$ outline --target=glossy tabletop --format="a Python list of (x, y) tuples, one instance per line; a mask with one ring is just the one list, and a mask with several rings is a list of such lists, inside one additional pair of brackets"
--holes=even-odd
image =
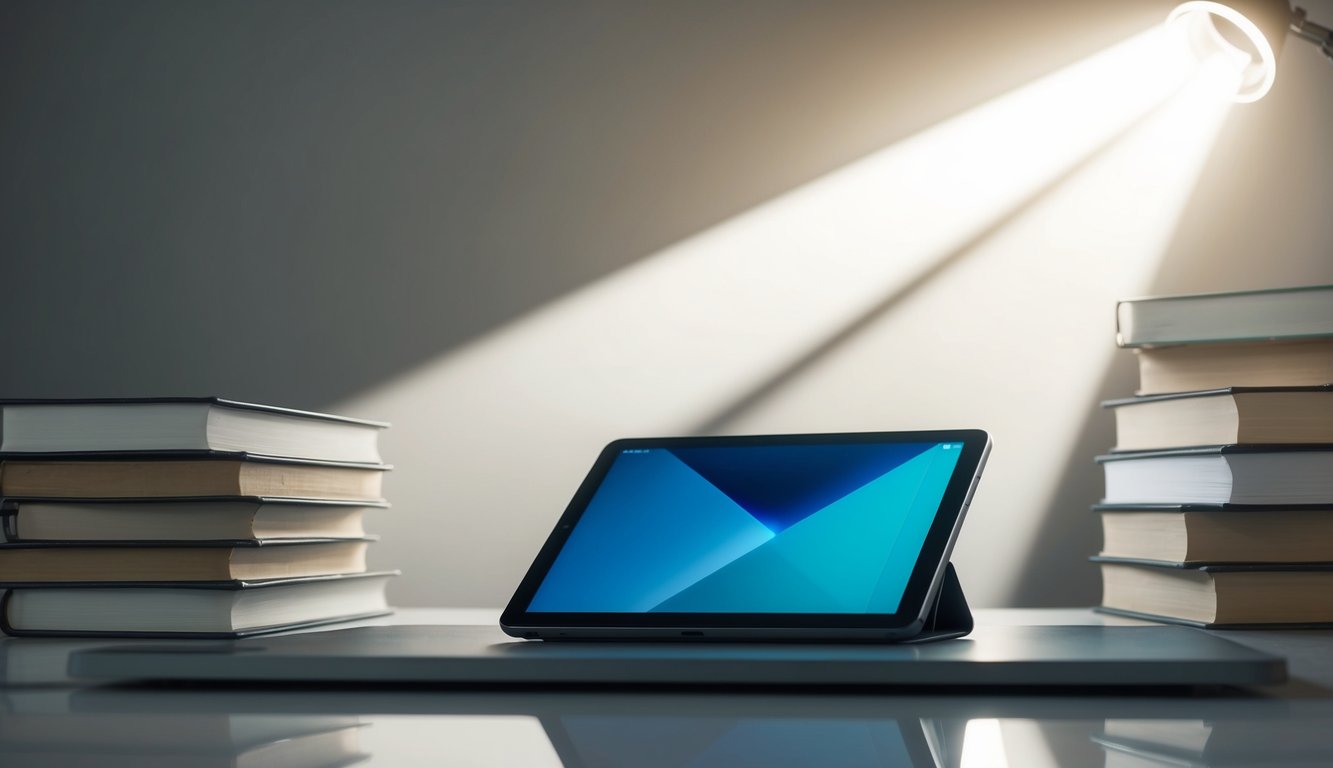
[[(1133, 766), (1266, 764), (1325, 765), (1333, 754), (1333, 631), (1220, 633), (1223, 637), (1288, 658), (1290, 682), (1262, 689), (1086, 689), (962, 690), (958, 689), (800, 690), (461, 689), (349, 687), (119, 687), (88, 685), (61, 677), (63, 656), (96, 641), (6, 639), (0, 642), (6, 685), (0, 692), (0, 765), (169, 765), (772, 766), (1016, 766), (1083, 765)], [(1038, 611), (978, 611), (979, 625), (1133, 623), (1078, 610)], [(494, 612), (407, 610), (393, 620), (405, 623), (480, 623), (494, 618)]]

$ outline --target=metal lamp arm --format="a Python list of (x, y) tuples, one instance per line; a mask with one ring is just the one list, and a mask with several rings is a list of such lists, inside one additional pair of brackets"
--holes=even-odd
[(1323, 54), (1333, 63), (1333, 30), (1308, 20), (1304, 9), (1296, 6), (1293, 10), (1289, 29), (1296, 35), (1319, 46)]

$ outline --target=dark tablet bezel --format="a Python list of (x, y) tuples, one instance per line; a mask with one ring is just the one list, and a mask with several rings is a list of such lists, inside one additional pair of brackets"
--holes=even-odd
[[(620, 439), (604, 448), (522, 580), (501, 617), (501, 628), (511, 636), (535, 639), (737, 639), (753, 640), (848, 639), (884, 640), (907, 639), (919, 634), (932, 606), (956, 536), (990, 448), (989, 436), (981, 430), (920, 431)], [(530, 612), (526, 610), (546, 574), (617, 457), (626, 449), (651, 448), (894, 443), (946, 443), (961, 443), (961, 453), (936, 512), (898, 608), (894, 614), (737, 613), (612, 613)]]

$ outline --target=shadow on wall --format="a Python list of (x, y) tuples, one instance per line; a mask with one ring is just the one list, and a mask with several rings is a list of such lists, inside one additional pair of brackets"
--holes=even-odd
[[(1100, 603), (1101, 594), (1096, 572), (1086, 560), (1101, 550), (1102, 538), (1098, 516), (1087, 508), (1100, 497), (1103, 483), (1102, 468), (1092, 458), (1107, 451), (1116, 442), (1113, 414), (1096, 407), (1088, 407), (1083, 421), (1078, 426), (1066, 461), (1056, 475), (1061, 478), (1050, 501), (1045, 505), (1029, 545), (1029, 555), (1018, 570), (1006, 604), (1024, 607), (1075, 606)], [(1128, 396), (1138, 387), (1137, 364), (1131, 352), (1121, 351), (1112, 356), (1096, 397), (1096, 402)]]
[(1143, 27), (1156, 2), (1090, 2), (812, 3), (788, 0), (651, 4), (605, 0), (558, 8), (542, 2), (472, 3), (330, 0), (209, 4), (151, 0), (15, 0), (0, 5), (0, 230), (7, 314), (24, 332), (8, 334), (4, 396), (211, 394), (317, 409), (392, 377), (606, 274)]

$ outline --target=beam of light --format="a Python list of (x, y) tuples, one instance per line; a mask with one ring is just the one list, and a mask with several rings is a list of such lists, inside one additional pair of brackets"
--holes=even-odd
[(474, 768), (501, 768), (511, 766), (530, 768), (560, 768), (563, 764), (539, 719), (531, 716), (447, 715), (420, 716), (400, 715), (379, 715), (362, 719), (358, 732), (360, 752), (375, 766), (393, 766), (397, 768), (432, 768), (443, 765), (465, 765)]
[(1008, 768), (1009, 764), (1005, 752), (1005, 748), (1000, 721), (993, 719), (974, 719), (966, 722), (960, 758), (960, 768)]
[[(1190, 73), (1191, 59), (1162, 29), (1155, 29), (924, 131), (593, 283), (402, 377), (340, 405), (339, 410), (390, 419), (398, 425), (386, 435), (385, 450), (398, 466), (390, 492), (399, 505), (429, 506), (425, 516), (383, 518), (385, 539), (374, 556), (422, 576), (400, 580), (393, 599), (400, 604), (503, 602), (600, 445), (616, 436), (688, 432), (750, 393), (941, 261), (954, 255), (1177, 92)], [(808, 429), (905, 427), (901, 413), (845, 420), (834, 408), (811, 420)], [(429, 578), (440, 562), (469, 577), (466, 583)], [(1005, 346), (996, 325), (986, 330), (977, 343)], [(964, 420), (951, 413), (933, 426), (957, 426)], [(955, 310), (975, 297), (961, 293), (951, 302)], [(881, 401), (895, 387), (880, 379)], [(755, 422), (765, 432), (774, 421), (761, 419)], [(908, 336), (929, 337), (925, 325)]]
[(1025, 575), (1040, 564), (1053, 562), (1062, 579), (1041, 586), (1048, 599), (1075, 600), (1062, 592), (1084, 574), (1090, 587), (1097, 574), (1083, 559), (1089, 552), (1041, 550), (1037, 533), (1049, 515), (1095, 523), (1085, 508), (1101, 495), (1101, 476), (1091, 457), (1113, 442), (1111, 437), (1092, 447), (1079, 447), (1082, 425), (1097, 417), (1097, 400), (1131, 392), (1099, 393), (1113, 355), (1126, 353), (1114, 347), (1114, 308), (1116, 300), (1147, 293), (1230, 105), (1229, 94), (1236, 83), (1236, 70), (1214, 61), (1168, 104), (1062, 184), (1060, 188), (978, 245), (963, 263), (927, 283), (882, 318), (729, 425), (729, 431), (851, 430), (873, 425), (925, 429), (946, 426), (983, 426), (993, 434), (996, 446), (953, 557), (970, 603), (983, 606), (1034, 600), (1015, 591)]

